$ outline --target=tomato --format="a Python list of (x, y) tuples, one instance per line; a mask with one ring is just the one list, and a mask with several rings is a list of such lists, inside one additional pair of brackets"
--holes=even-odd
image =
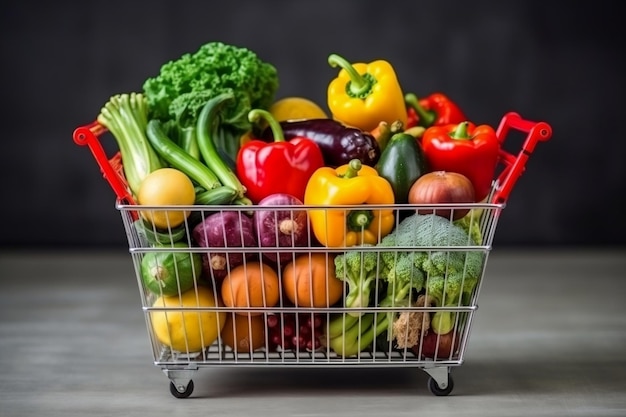
[[(195, 191), (194, 186), (190, 178), (181, 171), (173, 168), (162, 168), (154, 171), (147, 175), (142, 182), (138, 191), (137, 200), (139, 205), (161, 206), (170, 205), (192, 205), (195, 201)], [(186, 211), (158, 210), (144, 210), (141, 213), (144, 218), (158, 228), (163, 229), (169, 229), (174, 228), (182, 224), (190, 213)]]

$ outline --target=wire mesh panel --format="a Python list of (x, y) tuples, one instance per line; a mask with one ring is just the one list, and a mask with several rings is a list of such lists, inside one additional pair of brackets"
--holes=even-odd
[[(422, 364), (431, 363), (461, 364), (493, 234), (502, 204), (479, 204), (451, 207), (451, 210), (471, 210), (460, 220), (439, 216), (429, 206), (370, 206), (372, 212), (389, 212), (393, 219), (393, 227), (386, 233), (378, 229), (375, 243), (346, 244), (349, 229), (331, 231), (346, 238), (333, 248), (321, 245), (312, 230), (308, 213), (319, 210), (326, 216), (340, 215), (345, 218), (364, 211), (362, 206), (329, 207), (301, 206), (264, 207), (256, 206), (227, 206), (151, 207), (118, 204), (126, 229), (156, 363), (161, 364), (267, 364), (282, 363), (296, 365)], [(146, 212), (171, 212), (175, 210), (186, 212), (185, 222), (168, 230), (159, 230), (145, 221)], [(258, 217), (269, 218), (273, 228), (270, 232), (259, 226)], [(274, 239), (264, 239), (263, 233), (274, 233)]]

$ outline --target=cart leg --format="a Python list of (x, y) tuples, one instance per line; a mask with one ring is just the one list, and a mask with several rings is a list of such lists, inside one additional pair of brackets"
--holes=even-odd
[(194, 387), (192, 377), (197, 371), (197, 369), (185, 369), (181, 370), (163, 369), (163, 371), (170, 380), (170, 391), (172, 395), (178, 398), (187, 398), (192, 394)]
[(432, 394), (439, 396), (447, 396), (452, 392), (454, 385), (453, 381), (451, 376), (449, 367), (440, 367), (422, 368), (430, 377), (428, 381), (428, 387)]

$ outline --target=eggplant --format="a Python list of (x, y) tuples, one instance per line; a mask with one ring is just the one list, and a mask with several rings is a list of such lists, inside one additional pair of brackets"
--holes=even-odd
[[(347, 126), (333, 119), (320, 118), (315, 119), (284, 121), (279, 122), (286, 141), (296, 137), (304, 137), (313, 140), (321, 149), (325, 164), (333, 168), (342, 165), (347, 164), (353, 159), (359, 159), (363, 164), (374, 167), (380, 158), (381, 150), (377, 141), (371, 133)], [(261, 139), (269, 141), (273, 140), (272, 130), (267, 128), (261, 133)]]

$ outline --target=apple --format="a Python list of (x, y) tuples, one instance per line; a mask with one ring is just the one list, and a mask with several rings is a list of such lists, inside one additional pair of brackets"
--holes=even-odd
[[(440, 335), (432, 331), (430, 331), (422, 338), (421, 349), (422, 356), (428, 358), (435, 358), (435, 352), (437, 355), (436, 359), (448, 359), (457, 354), (461, 338), (459, 332), (452, 331)], [(412, 348), (415, 354), (419, 354), (420, 345), (417, 345)], [(454, 350), (453, 347), (453, 341), (454, 343)]]

